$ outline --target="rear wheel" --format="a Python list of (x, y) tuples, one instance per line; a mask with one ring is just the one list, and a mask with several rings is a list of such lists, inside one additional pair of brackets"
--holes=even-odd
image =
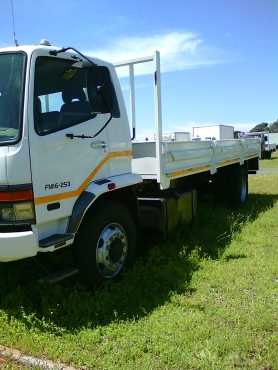
[(243, 204), (247, 201), (248, 197), (248, 174), (247, 167), (245, 166), (240, 166), (237, 170), (236, 181), (237, 185), (237, 189), (235, 189), (234, 199), (233, 200), (237, 202), (239, 204)]
[(116, 278), (124, 269), (132, 265), (135, 259), (136, 237), (136, 228), (132, 217), (130, 213), (125, 207), (118, 203), (105, 203), (102, 208), (99, 207), (86, 218), (78, 233), (75, 245), (77, 261), (79, 268), (82, 281), (89, 285), (99, 284), (102, 281)]
[(262, 152), (262, 159), (271, 159), (272, 153), (271, 151), (266, 151)]
[(247, 165), (245, 164), (241, 166), (239, 165), (234, 165), (224, 168), (217, 174), (216, 181), (216, 194), (221, 197), (221, 199), (229, 203), (233, 206), (237, 206), (243, 204), (247, 201), (248, 197), (248, 172)]

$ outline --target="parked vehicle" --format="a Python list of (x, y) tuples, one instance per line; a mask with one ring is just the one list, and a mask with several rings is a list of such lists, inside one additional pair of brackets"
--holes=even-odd
[(264, 159), (271, 159), (272, 153), (276, 151), (276, 146), (275, 144), (270, 142), (270, 136), (269, 132), (248, 132), (250, 133), (245, 133), (244, 138), (257, 138), (260, 140), (261, 144), (261, 158)]
[[(257, 171), (260, 146), (256, 139), (213, 141), (162, 141), (160, 58), (159, 51), (150, 57), (114, 64), (86, 56), (72, 48), (64, 48), (42, 45), (33, 45), (7, 48), (0, 51), (0, 261), (12, 261), (34, 256), (41, 252), (53, 252), (73, 245), (75, 259), (83, 279), (88, 283), (116, 277), (123, 269), (133, 263), (136, 253), (136, 235), (142, 228), (154, 228), (164, 234), (174, 229), (181, 220), (190, 221), (196, 210), (196, 190), (201, 183), (212, 181), (219, 185), (219, 192), (234, 203), (245, 203), (248, 192), (248, 171)], [(155, 141), (131, 143), (136, 137), (134, 81), (134, 65), (145, 62), (154, 62), (155, 118)], [(130, 72), (132, 136), (116, 69), (127, 65)]]
[(277, 150), (278, 144), (278, 133), (269, 133), (269, 142), (270, 144), (274, 144)]
[(234, 138), (238, 139), (242, 138), (245, 134), (245, 132), (237, 130), (235, 131), (234, 132)]
[(206, 125), (208, 126), (203, 126), (193, 127), (193, 137), (195, 138), (199, 138), (202, 140), (223, 140), (234, 139), (234, 128), (233, 126), (225, 125)]
[(167, 133), (163, 134), (163, 140), (166, 141), (187, 141), (191, 140), (191, 136), (190, 132), (186, 132), (178, 131), (180, 132), (175, 132)]

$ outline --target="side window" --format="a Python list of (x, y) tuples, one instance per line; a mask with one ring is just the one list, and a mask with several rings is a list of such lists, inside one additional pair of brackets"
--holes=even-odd
[(62, 98), (62, 94), (59, 92), (60, 93), (56, 93), (45, 95), (40, 96), (39, 98), (41, 101), (41, 105), (42, 113), (55, 112), (55, 111), (60, 112), (61, 108), (64, 103)]
[(91, 119), (96, 116), (88, 100), (87, 88), (88, 72), (88, 68), (74, 68), (72, 65), (75, 61), (57, 59), (48, 57), (38, 57), (36, 64), (35, 78), (34, 115), (35, 129), (39, 135), (43, 135), (60, 130)]

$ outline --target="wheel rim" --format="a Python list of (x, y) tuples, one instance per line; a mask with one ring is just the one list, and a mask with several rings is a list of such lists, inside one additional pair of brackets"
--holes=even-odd
[(128, 242), (126, 233), (124, 229), (120, 224), (114, 223), (110, 223), (104, 227), (100, 234), (97, 244), (96, 251), (96, 265), (99, 272), (103, 277), (109, 279), (115, 277), (123, 268), (126, 259), (128, 248)]

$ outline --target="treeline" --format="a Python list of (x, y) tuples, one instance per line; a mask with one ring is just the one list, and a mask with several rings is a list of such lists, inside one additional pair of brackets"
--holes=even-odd
[(278, 118), (277, 120), (271, 123), (264, 122), (257, 125), (250, 130), (250, 132), (254, 132), (267, 131), (273, 133), (278, 133)]

